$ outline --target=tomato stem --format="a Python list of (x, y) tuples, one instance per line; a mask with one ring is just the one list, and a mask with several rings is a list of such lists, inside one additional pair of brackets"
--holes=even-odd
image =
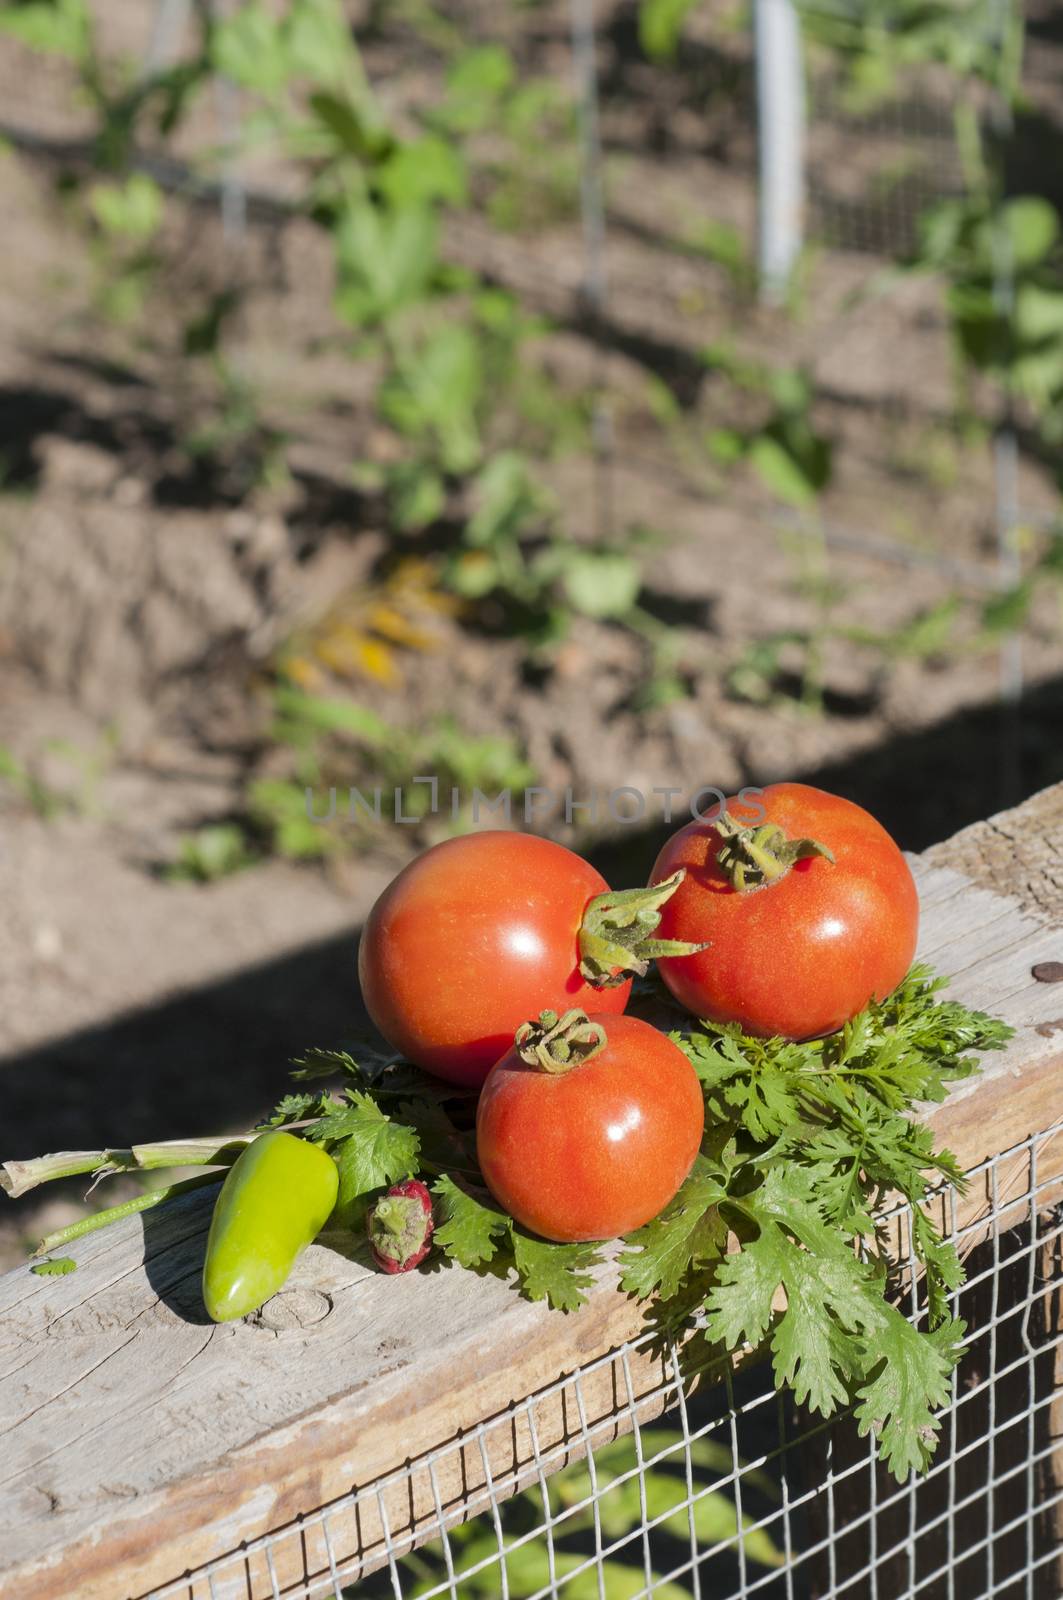
[(602, 1051), (607, 1043), (607, 1035), (601, 1023), (591, 1022), (585, 1012), (575, 1007), (560, 1016), (553, 1010), (543, 1010), (537, 1022), (527, 1022), (517, 1030), (514, 1042), (520, 1058), (528, 1064), (550, 1073), (560, 1074), (591, 1059)]
[(711, 824), (723, 842), (716, 856), (716, 862), (736, 890), (741, 892), (776, 882), (786, 875), (797, 860), (818, 856), (832, 863), (836, 859), (828, 847), (810, 838), (790, 839), (778, 824), (768, 822), (755, 826), (741, 825), (724, 812)]
[(624, 982), (630, 972), (644, 976), (651, 960), (663, 956), (681, 956), (693, 954), (705, 948), (705, 944), (654, 939), (662, 908), (684, 879), (686, 870), (682, 868), (658, 884), (622, 891), (608, 891), (592, 899), (587, 906), (579, 933), (580, 971), (586, 980), (598, 987), (610, 987)]

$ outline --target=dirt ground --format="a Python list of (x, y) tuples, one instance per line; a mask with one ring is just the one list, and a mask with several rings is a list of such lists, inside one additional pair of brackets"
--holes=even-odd
[[(277, 647), (346, 592), (379, 577), (391, 547), (378, 505), (351, 486), (350, 463), (378, 446), (366, 401), (372, 375), (346, 358), (333, 338), (327, 249), (309, 222), (254, 213), (242, 243), (225, 242), (214, 207), (188, 203), (173, 220), (173, 258), (140, 325), (120, 329), (93, 310), (93, 264), (54, 185), (66, 157), (46, 142), (74, 136), (58, 113), (33, 149), (16, 145), (0, 159), (0, 214), (11, 221), (0, 263), (0, 743), (67, 802), (47, 821), (10, 785), (0, 784), (0, 1141), (8, 1156), (242, 1127), (280, 1093), (286, 1060), (303, 1046), (354, 1037), (363, 1026), (353, 967), (357, 926), (411, 843), (397, 833), (324, 869), (271, 861), (210, 885), (174, 884), (161, 872), (190, 828), (237, 813), (250, 778), (273, 769), (261, 691)], [(999, 663), (992, 652), (893, 661), (836, 639), (826, 646), (824, 711), (811, 715), (786, 698), (755, 706), (734, 698), (726, 673), (751, 642), (815, 620), (814, 575), (854, 628), (895, 629), (954, 586), (942, 559), (991, 578), (995, 540), (990, 450), (955, 435), (949, 342), (936, 286), (911, 277), (883, 296), (858, 298), (885, 262), (866, 250), (831, 248), (813, 258), (797, 315), (758, 308), (716, 264), (682, 246), (684, 229), (706, 211), (749, 232), (754, 204), (747, 61), (707, 38), (670, 75), (635, 59), (630, 5), (602, 5), (603, 112), (609, 201), (605, 324), (589, 330), (579, 297), (584, 264), (576, 215), (518, 234), (499, 233), (473, 213), (451, 223), (447, 248), (552, 320), (540, 354), (565, 382), (603, 384), (614, 432), (609, 495), (618, 521), (658, 532), (641, 603), (676, 639), (687, 696), (648, 712), (634, 709), (646, 647), (619, 627), (579, 620), (549, 670), (530, 669), (524, 646), (487, 628), (441, 618), (434, 652), (404, 654), (397, 685), (357, 684), (357, 699), (399, 727), (450, 714), (471, 734), (512, 734), (543, 784), (592, 791), (810, 778), (865, 802), (915, 850), (1063, 775), (1063, 656), (1057, 600), (1043, 598), (1022, 640), (1027, 697), (1017, 709), (996, 705)], [(720, 337), (738, 337), (746, 354), (808, 364), (817, 381), (816, 425), (833, 438), (838, 470), (821, 506), (827, 543), (799, 530), (748, 472), (724, 473), (654, 425), (648, 384), (663, 381), (677, 401), (683, 439), (734, 423), (732, 398), (697, 355)], [(210, 471), (186, 449), (189, 429), (214, 402), (208, 379), (179, 357), (180, 308), (206, 287), (235, 277), (247, 288), (233, 358), (261, 401), (266, 425), (287, 437), (288, 483), (247, 488), (239, 460)], [(574, 535), (596, 530), (601, 472), (584, 449), (548, 466)], [(647, 870), (661, 830), (598, 827), (586, 841), (617, 882)], [(0, 1265), (79, 1204), (71, 1195), (4, 1208)], [(524, 47), (537, 69), (565, 70), (565, 12), (541, 5)], [(1050, 467), (1030, 450), (1020, 461), (1020, 500), (1048, 515), (1056, 503)], [(425, 93), (423, 63), (400, 57), (389, 87), (396, 103)], [(845, 149), (842, 128), (816, 145), (824, 173)], [(0, 82), (14, 82), (19, 61), (3, 46)]]

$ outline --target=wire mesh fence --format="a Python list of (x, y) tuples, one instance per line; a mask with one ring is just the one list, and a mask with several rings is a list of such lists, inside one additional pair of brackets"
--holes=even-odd
[[(876, 1462), (873, 1440), (859, 1438), (849, 1413), (827, 1420), (807, 1414), (773, 1389), (767, 1365), (751, 1350), (738, 1363), (715, 1356), (693, 1332), (682, 1340), (653, 1329), (378, 1479), (156, 1592), (156, 1600), (236, 1600), (236, 1596), (385, 1600), (502, 1598), (506, 1600), (649, 1600), (835, 1597), (1044, 1600), (1059, 1592), (1063, 1503), (1063, 1123), (1058, 1123), (972, 1169), (965, 1200), (950, 1186), (934, 1196), (933, 1210), (966, 1262), (967, 1283), (952, 1296), (954, 1312), (968, 1322), (968, 1344), (929, 1473), (899, 1484)], [(883, 1217), (912, 1318), (923, 1313), (906, 1209)]]

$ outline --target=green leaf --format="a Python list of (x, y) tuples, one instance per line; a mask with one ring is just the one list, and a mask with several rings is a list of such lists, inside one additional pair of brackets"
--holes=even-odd
[(800, 462), (776, 438), (763, 434), (753, 440), (749, 447), (748, 458), (770, 490), (781, 499), (799, 506), (808, 505), (815, 498), (816, 486)]
[(710, 431), (706, 438), (706, 445), (712, 459), (722, 466), (731, 466), (745, 456), (746, 442), (742, 434), (733, 429), (717, 428)]
[(167, 876), (173, 880), (186, 880), (198, 882), (211, 882), (239, 871), (253, 864), (256, 858), (249, 848), (244, 828), (239, 823), (219, 823), (206, 826), (182, 838), (177, 861), (168, 869)]
[(349, 735), (359, 743), (372, 747), (387, 747), (394, 739), (394, 729), (376, 713), (351, 701), (324, 698), (306, 694), (296, 688), (281, 684), (274, 692), (274, 706), (278, 716), (287, 727), (295, 726), (317, 732)]
[(657, 1290), (666, 1299), (678, 1293), (688, 1272), (697, 1271), (726, 1251), (728, 1229), (717, 1208), (728, 1192), (716, 1169), (702, 1156), (698, 1157), (694, 1169), (670, 1205), (655, 1219), (626, 1238), (626, 1248), (619, 1257), (621, 1288), (643, 1300)]
[(313, 1047), (294, 1060), (290, 1076), (296, 1079), (304, 1080), (341, 1074), (357, 1078), (361, 1076), (361, 1069), (348, 1051), (318, 1047)]
[(462, 1266), (473, 1269), (493, 1260), (502, 1241), (508, 1239), (511, 1220), (493, 1203), (478, 1200), (456, 1185), (450, 1177), (443, 1175), (433, 1184), (433, 1192), (438, 1199), (442, 1221), (435, 1229), (434, 1239), (449, 1257)]
[(474, 333), (467, 326), (452, 324), (436, 330), (406, 353), (378, 391), (378, 405), (382, 416), (410, 440), (427, 442), (438, 454), (438, 465), (442, 470), (462, 475), (477, 466), (482, 450), (477, 410), (486, 398), (482, 351)]
[(562, 583), (566, 597), (575, 610), (587, 616), (600, 619), (626, 616), (635, 605), (641, 586), (641, 570), (638, 562), (628, 554), (612, 550), (575, 549), (567, 557), (564, 564)]
[(328, 1115), (333, 1104), (331, 1096), (326, 1092), (285, 1095), (278, 1103), (270, 1117), (260, 1124), (258, 1128), (280, 1127), (315, 1117), (322, 1117)]
[(70, 1257), (50, 1257), (34, 1263), (30, 1267), (31, 1272), (40, 1276), (64, 1276), (76, 1270), (77, 1263)]
[(1033, 583), (1030, 578), (983, 603), (981, 618), (982, 628), (989, 634), (995, 637), (1021, 628), (1025, 623), (1033, 597)]
[(643, 50), (650, 59), (657, 61), (670, 60), (675, 56), (683, 27), (687, 17), (697, 4), (699, 0), (642, 0), (638, 15), (639, 39)]
[(322, 90), (310, 95), (310, 105), (315, 114), (341, 148), (370, 165), (382, 161), (395, 147), (394, 139), (374, 122), (367, 121), (358, 108), (348, 100)]
[(378, 1189), (415, 1174), (418, 1169), (419, 1141), (416, 1131), (406, 1124), (393, 1120), (364, 1091), (347, 1089), (345, 1104), (333, 1104), (319, 1122), (306, 1130), (306, 1137), (330, 1150), (339, 1170), (339, 1193), (333, 1216), (334, 1224), (355, 1228), (360, 1224), (364, 1210), (363, 1198)]
[(544, 496), (535, 481), (526, 457), (517, 451), (504, 450), (494, 453), (477, 474), (472, 487), (474, 509), (465, 530), (465, 541), (473, 546), (482, 547), (519, 539), (542, 514), (545, 504)]
[(435, 135), (426, 135), (398, 147), (375, 176), (377, 185), (394, 207), (415, 206), (433, 203), (463, 205), (467, 197), (467, 178), (464, 160), (455, 145)]
[(282, 88), (290, 77), (291, 66), (281, 25), (255, 0), (251, 0), (226, 19), (214, 24), (210, 46), (212, 63), (219, 73), (241, 87), (268, 95)]
[(92, 28), (86, 0), (30, 0), (30, 3), (4, 5), (0, 11), (0, 32), (13, 36), (32, 49), (65, 56), (74, 61), (88, 60), (92, 53)]
[(148, 241), (158, 230), (163, 219), (164, 201), (162, 191), (152, 179), (143, 174), (134, 173), (123, 183), (99, 183), (92, 186), (88, 193), (89, 204), (100, 226), (106, 233), (140, 242)]
[(439, 121), (454, 132), (468, 135), (485, 127), (495, 118), (500, 102), (511, 89), (517, 77), (515, 64), (509, 51), (499, 44), (489, 44), (469, 49), (457, 58), (447, 75), (445, 100), (438, 114)]
[(965, 1280), (966, 1275), (954, 1245), (943, 1239), (937, 1229), (923, 1211), (917, 1205), (912, 1212), (913, 1242), (918, 1259), (923, 1262), (925, 1268), (929, 1316), (932, 1329), (949, 1321), (948, 1295), (961, 1287)]
[(446, 506), (447, 496), (445, 482), (432, 465), (421, 461), (398, 462), (387, 471), (386, 480), (390, 506), (396, 525), (404, 531), (418, 531), (428, 526), (441, 516)]
[(932, 1456), (940, 1426), (932, 1413), (949, 1402), (952, 1372), (961, 1355), (965, 1323), (949, 1319), (929, 1333), (921, 1333), (892, 1307), (884, 1306), (883, 1323), (868, 1353), (874, 1368), (872, 1377), (859, 1388), (856, 1415), (860, 1434), (875, 1433), (883, 1459), (900, 1482), (913, 1471), (925, 1471)]
[(531, 1300), (546, 1299), (556, 1310), (574, 1310), (583, 1304), (592, 1281), (589, 1270), (602, 1259), (595, 1244), (561, 1245), (535, 1237), (521, 1228), (489, 1199), (479, 1200), (443, 1174), (433, 1186), (442, 1220), (433, 1237), (448, 1257), (467, 1268), (476, 1269), (495, 1263), (514, 1266), (523, 1291)]
[(594, 1281), (590, 1269), (602, 1260), (596, 1244), (559, 1244), (539, 1239), (511, 1223), (510, 1232), (515, 1264), (525, 1294), (532, 1300), (547, 1299), (553, 1308), (568, 1311), (576, 1310), (583, 1304)]
[(1002, 218), (1011, 250), (1013, 266), (1021, 270), (1037, 265), (1046, 257), (1058, 239), (1060, 229), (1058, 215), (1050, 202), (1040, 196), (1021, 196), (1007, 202), (1002, 209)]
[(270, 833), (273, 846), (280, 855), (293, 859), (319, 859), (340, 848), (339, 835), (324, 822), (314, 820), (307, 814), (306, 787), (278, 779), (258, 779), (248, 789), (249, 810), (253, 820)]
[[(354, 328), (372, 327), (427, 297), (437, 262), (437, 220), (431, 207), (411, 204), (397, 209), (361, 197), (350, 200), (338, 218), (333, 231), (338, 267), (337, 310)], [(456, 326), (451, 332), (461, 335), (465, 330)]]

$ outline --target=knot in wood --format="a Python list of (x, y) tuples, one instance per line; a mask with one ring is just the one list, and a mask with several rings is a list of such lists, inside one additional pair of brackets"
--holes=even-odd
[(276, 1334), (301, 1331), (324, 1320), (333, 1309), (333, 1300), (327, 1293), (309, 1287), (295, 1286), (280, 1291), (264, 1304), (249, 1320), (253, 1326), (262, 1328)]

